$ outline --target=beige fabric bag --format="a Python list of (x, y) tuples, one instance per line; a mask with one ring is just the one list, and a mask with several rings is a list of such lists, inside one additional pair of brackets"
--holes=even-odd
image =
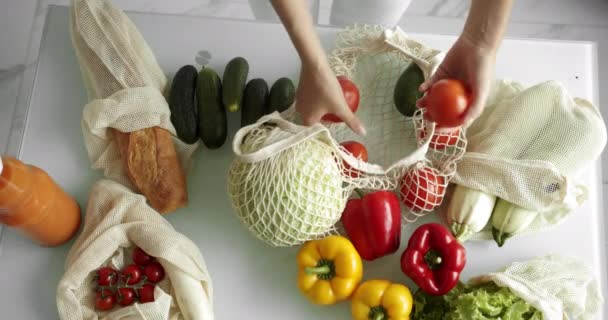
[(106, 0), (72, 0), (70, 22), (72, 39), (90, 101), (85, 107), (83, 113), (82, 125), (85, 143), (93, 169), (103, 169), (106, 177), (120, 182), (127, 186), (133, 187), (123, 168), (119, 148), (109, 128), (114, 128), (122, 132), (131, 132), (153, 127), (160, 127), (169, 131), (173, 137), (173, 142), (183, 168), (188, 168), (189, 160), (199, 143), (189, 145), (179, 140), (170, 119), (170, 110), (164, 96), (168, 85), (168, 81), (147, 44), (130, 19), (119, 9)]
[(590, 320), (599, 312), (603, 304), (603, 298), (597, 281), (592, 271), (580, 259), (557, 255), (548, 255), (527, 261), (513, 263), (503, 270), (471, 279), (469, 282), (474, 284), (492, 281), (501, 287), (506, 287), (538, 310), (542, 312), (544, 320), (563, 320), (567, 319)]
[[(67, 257), (65, 265), (65, 273), (59, 283), (57, 291), (57, 303), (59, 315), (62, 320), (114, 319), (118, 320), (137, 319), (156, 320), (179, 319), (213, 320), (212, 297), (212, 283), (203, 258), (197, 246), (185, 236), (178, 232), (160, 215), (147, 205), (144, 197), (133, 193), (124, 186), (109, 180), (101, 180), (94, 185), (91, 191), (82, 232), (76, 240)], [(95, 286), (94, 276), (97, 269), (103, 266), (110, 266), (119, 270), (131, 261), (131, 252), (136, 245), (159, 261), (165, 269), (166, 278), (158, 284), (155, 293), (155, 302), (142, 304), (137, 303), (125, 308), (115, 307), (111, 312), (97, 312), (94, 308)]]

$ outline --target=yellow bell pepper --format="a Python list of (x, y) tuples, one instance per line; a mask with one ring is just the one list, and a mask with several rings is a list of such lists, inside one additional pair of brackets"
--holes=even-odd
[(413, 298), (409, 289), (404, 285), (384, 280), (368, 280), (360, 285), (354, 294), (352, 301), (351, 309), (354, 320), (409, 320), (413, 305)]
[(311, 300), (314, 304), (329, 305), (349, 298), (355, 290), (361, 280), (363, 271), (361, 258), (352, 243), (346, 238), (339, 236), (328, 236), (326, 238), (307, 242), (301, 248), (297, 257), (297, 262), (299, 271), (298, 278), (298, 286), (301, 292)]

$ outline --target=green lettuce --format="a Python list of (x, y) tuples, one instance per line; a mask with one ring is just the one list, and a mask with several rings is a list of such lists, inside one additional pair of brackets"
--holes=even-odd
[(537, 310), (526, 302), (514, 294), (507, 288), (497, 286), (494, 282), (490, 282), (483, 284), (474, 286), (470, 286), (459, 284), (447, 294), (442, 296), (432, 296), (425, 293), (420, 290), (414, 295), (414, 308), (412, 318), (414, 320), (542, 320), (542, 314)]

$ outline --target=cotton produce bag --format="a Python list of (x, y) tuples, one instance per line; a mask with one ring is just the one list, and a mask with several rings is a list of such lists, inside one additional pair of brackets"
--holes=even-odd
[[(57, 291), (57, 303), (59, 315), (62, 320), (113, 319), (117, 320), (138, 319), (156, 320), (179, 319), (194, 319), (209, 320), (213, 319), (212, 301), (212, 284), (203, 258), (197, 246), (185, 236), (178, 232), (161, 216), (146, 204), (145, 198), (132, 192), (124, 186), (109, 180), (101, 180), (95, 184), (91, 190), (83, 230), (68, 254), (65, 265), (65, 273), (59, 283)], [(105, 312), (98, 312), (94, 309), (95, 289), (95, 271), (102, 266), (109, 266), (119, 270), (129, 262), (132, 250), (136, 246), (142, 248), (145, 252), (155, 257), (165, 268), (166, 278), (158, 284), (155, 293), (155, 302), (142, 304), (138, 303), (128, 307), (115, 307), (113, 311)]]
[[(539, 213), (524, 233), (538, 231), (561, 222), (587, 199), (588, 189), (579, 179), (579, 175), (599, 157), (606, 144), (606, 127), (597, 107), (587, 100), (571, 96), (560, 82), (549, 81), (528, 87), (515, 81), (498, 80), (493, 88), (483, 113), (466, 131), (468, 143), (467, 151), (459, 163), (453, 182), (467, 187), (494, 195), (522, 207)], [(491, 239), (491, 232), (487, 228), (472, 239)], [(440, 211), (444, 212), (445, 204)]]
[[(361, 102), (356, 114), (364, 123), (368, 131), (365, 137), (357, 136), (343, 124), (317, 124), (311, 127), (297, 125), (297, 116), (293, 107), (280, 115), (276, 113), (262, 118), (255, 124), (241, 129), (234, 138), (233, 145), (235, 157), (228, 174), (229, 194), (234, 208), (241, 222), (259, 239), (272, 246), (291, 246), (335, 232), (334, 226), (339, 219), (346, 202), (354, 189), (381, 190), (393, 190), (400, 194), (403, 185), (414, 194), (413, 206), (404, 211), (403, 219), (409, 223), (432, 211), (431, 207), (440, 203), (448, 183), (456, 170), (456, 164), (464, 153), (466, 141), (462, 132), (453, 139), (453, 145), (441, 148), (430, 147), (432, 137), (442, 134), (435, 131), (434, 123), (425, 120), (421, 109), (412, 117), (405, 117), (394, 107), (393, 96), (395, 84), (404, 69), (411, 63), (417, 64), (427, 78), (441, 61), (442, 54), (408, 37), (399, 29), (386, 30), (372, 26), (356, 26), (345, 30), (338, 35), (337, 48), (329, 58), (335, 74), (346, 76), (355, 82), (360, 92)], [(338, 143), (353, 139), (367, 146), (369, 157), (368, 162), (355, 158)], [(426, 188), (426, 183), (418, 183), (430, 177), (436, 180), (437, 188)], [(427, 207), (419, 203), (431, 203)]]
[(592, 272), (583, 262), (576, 258), (557, 255), (549, 255), (523, 262), (515, 262), (503, 270), (471, 279), (469, 283), (476, 284), (492, 281), (501, 287), (506, 287), (541, 312), (544, 320), (561, 320), (568, 319), (591, 320), (603, 305), (603, 298), (600, 292), (599, 285)]

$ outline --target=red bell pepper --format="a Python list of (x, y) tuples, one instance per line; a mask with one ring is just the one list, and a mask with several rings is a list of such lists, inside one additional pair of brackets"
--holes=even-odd
[(373, 260), (386, 255), (393, 253), (399, 248), (401, 231), (401, 212), (398, 198), (394, 193), (387, 191), (377, 191), (363, 196), (361, 199), (350, 199), (347, 203), (341, 219), (348, 236), (362, 258), (366, 260)]
[(408, 245), (401, 258), (401, 267), (403, 272), (409, 277), (426, 293), (432, 295), (442, 295), (447, 293), (458, 284), (460, 274), (466, 263), (466, 259), (465, 248), (455, 239), (447, 228), (440, 224), (434, 223), (428, 223), (417, 228), (409, 239)]

